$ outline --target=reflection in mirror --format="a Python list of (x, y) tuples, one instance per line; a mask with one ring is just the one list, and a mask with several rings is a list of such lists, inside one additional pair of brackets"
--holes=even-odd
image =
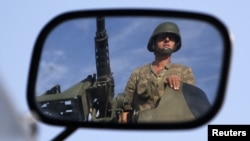
[[(43, 113), (47, 116), (58, 119), (83, 122), (115, 122), (119, 123), (156, 122), (185, 122), (197, 119), (208, 112), (210, 107), (212, 107), (216, 99), (222, 65), (223, 47), (223, 43), (221, 35), (214, 26), (202, 21), (188, 19), (160, 17), (128, 17), (110, 17), (91, 17), (66, 21), (60, 24), (53, 29), (46, 39), (41, 56), (36, 86), (36, 92), (37, 102)], [(169, 55), (166, 48), (174, 49), (179, 47), (181, 48)], [(177, 27), (170, 23), (166, 23), (157, 27), (159, 23), (170, 22), (175, 23)], [(163, 31), (169, 33), (160, 36)]]

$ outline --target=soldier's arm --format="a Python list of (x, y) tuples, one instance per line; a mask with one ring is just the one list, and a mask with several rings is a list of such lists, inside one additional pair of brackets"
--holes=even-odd
[(127, 83), (125, 88), (124, 95), (128, 102), (126, 104), (125, 102), (124, 108), (125, 112), (127, 110), (131, 110), (132, 108), (132, 106), (133, 96), (136, 90), (136, 86), (138, 75), (137, 71), (133, 71)]
[(125, 89), (124, 96), (127, 102), (125, 103), (124, 104), (124, 112), (120, 115), (119, 119), (119, 123), (127, 123), (131, 120), (130, 117), (133, 110), (133, 94), (135, 93), (136, 89), (137, 72), (135, 70), (131, 75), (126, 85)]

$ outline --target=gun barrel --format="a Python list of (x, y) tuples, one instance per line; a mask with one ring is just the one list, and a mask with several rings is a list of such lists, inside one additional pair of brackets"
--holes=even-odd
[(105, 80), (110, 78), (111, 76), (110, 62), (109, 57), (108, 40), (108, 36), (106, 32), (105, 25), (105, 18), (102, 16), (100, 16), (96, 18), (97, 28), (95, 40), (95, 46), (96, 62), (97, 74), (98, 80), (102, 80), (105, 81)]
[(97, 19), (97, 25), (96, 23), (97, 29), (97, 33), (104, 32), (105, 32), (106, 35), (105, 22), (105, 18), (102, 16), (101, 16), (97, 17), (96, 21)]

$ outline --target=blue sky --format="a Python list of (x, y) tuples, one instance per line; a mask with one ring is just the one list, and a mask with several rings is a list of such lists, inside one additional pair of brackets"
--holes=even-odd
[[(31, 56), (35, 40), (42, 29), (51, 19), (60, 14), (65, 12), (78, 10), (102, 8), (112, 8), (116, 7), (121, 8), (127, 7), (140, 8), (154, 8), (192, 11), (202, 13), (210, 14), (221, 20), (228, 28), (232, 35), (233, 45), (231, 67), (225, 100), (220, 111), (213, 119), (203, 126), (193, 129), (188, 130), (160, 131), (136, 131), (87, 129), (83, 128), (78, 130), (66, 140), (79, 140), (87, 138), (92, 138), (93, 140), (108, 139), (113, 138), (123, 140), (133, 140), (139, 137), (143, 141), (160, 140), (165, 140), (167, 139), (175, 141), (192, 140), (203, 141), (207, 141), (207, 124), (250, 124), (249, 102), (250, 96), (246, 90), (249, 86), (248, 77), (250, 71), (249, 62), (249, 31), (250, 31), (249, 6), (250, 2), (248, 0), (234, 1), (217, 1), (213, 0), (205, 2), (198, 0), (191, 0), (187, 1), (179, 0), (172, 1), (160, 0), (151, 1), (147, 0), (139, 0), (131, 2), (112, 0), (108, 0), (104, 4), (97, 1), (83, 1), (79, 0), (73, 1), (55, 1), (44, 0), (40, 1), (2, 1), (0, 7), (0, 15), (1, 19), (0, 26), (1, 35), (0, 42), (0, 83), (10, 95), (7, 95), (20, 115), (26, 114), (29, 110), (26, 99), (26, 91), (27, 79)], [(65, 128), (61, 127), (51, 126), (43, 123), (38, 123), (39, 131), (37, 137), (39, 141), (50, 140)], [(184, 54), (184, 50), (188, 48), (187, 43), (183, 43), (186, 47), (181, 50), (178, 55)], [(183, 62), (195, 70), (194, 65)], [(110, 49), (112, 46), (112, 41), (110, 41)], [(108, 28), (109, 35), (112, 31)], [(112, 70), (116, 76), (114, 67)], [(181, 58), (176, 56), (173, 58)], [(140, 43), (146, 43), (144, 41)]]
[[(118, 17), (114, 18), (106, 17), (105, 21), (109, 44), (110, 64), (113, 74), (115, 82), (115, 90), (116, 94), (122, 92), (131, 73), (135, 68), (152, 62), (154, 58), (153, 53), (149, 52), (146, 47), (149, 39), (155, 27), (159, 24), (166, 21), (175, 22), (180, 28), (182, 44), (182, 48), (172, 56), (172, 63), (179, 63), (191, 67), (195, 76), (197, 86), (204, 90), (211, 103), (212, 103), (216, 94), (216, 89), (218, 86), (218, 82), (220, 70), (221, 58), (223, 54), (223, 43), (219, 32), (211, 25), (200, 21), (171, 18), (127, 17)], [(95, 44), (94, 39), (96, 31), (96, 21), (94, 17), (86, 19), (79, 19), (65, 22), (59, 25), (49, 34), (44, 46), (44, 50), (42, 54), (40, 67), (37, 86), (37, 95), (39, 95), (57, 84), (61, 84), (61, 90), (63, 91), (75, 84), (84, 79), (89, 75), (96, 73), (95, 58)]]

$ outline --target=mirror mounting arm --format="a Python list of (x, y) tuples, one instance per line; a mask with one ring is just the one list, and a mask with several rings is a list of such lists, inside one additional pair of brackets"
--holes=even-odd
[(73, 127), (67, 126), (65, 130), (63, 131), (58, 135), (54, 138), (51, 140), (55, 141), (59, 141), (64, 140), (75, 131), (76, 131), (78, 127)]

